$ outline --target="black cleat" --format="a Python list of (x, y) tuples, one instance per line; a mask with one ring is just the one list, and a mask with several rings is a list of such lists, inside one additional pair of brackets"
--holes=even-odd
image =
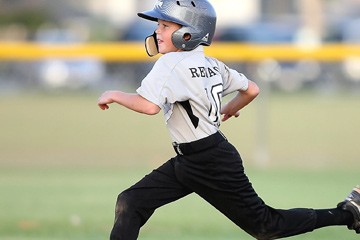
[(354, 218), (354, 223), (350, 225), (347, 227), (351, 230), (355, 230), (359, 235), (360, 231), (360, 186), (356, 186), (352, 191), (346, 198), (343, 202), (340, 202), (337, 206), (337, 207), (347, 211), (349, 211), (353, 214)]

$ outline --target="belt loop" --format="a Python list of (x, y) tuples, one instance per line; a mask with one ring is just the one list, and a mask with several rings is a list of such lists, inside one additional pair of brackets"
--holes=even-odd
[(183, 155), (183, 154), (180, 148), (180, 144), (179, 144), (176, 142), (172, 142), (173, 147), (175, 151), (178, 155)]

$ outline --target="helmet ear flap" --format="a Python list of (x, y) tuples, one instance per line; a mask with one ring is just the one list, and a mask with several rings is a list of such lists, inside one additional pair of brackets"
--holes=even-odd
[(198, 32), (196, 29), (189, 27), (182, 26), (181, 28), (175, 31), (172, 35), (172, 41), (175, 47), (177, 47), (177, 48), (185, 51), (189, 51), (195, 48), (199, 45), (197, 42), (192, 40), (195, 39), (199, 36), (197, 36)]
[(147, 54), (151, 57), (152, 57), (158, 54), (159, 52), (157, 40), (157, 36), (155, 31), (153, 34), (147, 37), (146, 36), (145, 43), (145, 47)]

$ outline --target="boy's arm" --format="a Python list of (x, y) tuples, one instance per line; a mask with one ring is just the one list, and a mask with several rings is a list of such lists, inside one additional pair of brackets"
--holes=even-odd
[(109, 108), (108, 104), (115, 103), (117, 103), (125, 107), (137, 112), (152, 115), (156, 114), (160, 111), (160, 107), (157, 105), (149, 101), (138, 94), (124, 93), (126, 92), (116, 91), (106, 91), (98, 100), (98, 106), (103, 110), (107, 109)]
[(224, 105), (221, 110), (221, 114), (224, 114), (222, 121), (226, 121), (228, 119), (233, 116), (238, 117), (240, 113), (240, 110), (251, 102), (259, 93), (259, 89), (257, 85), (253, 82), (249, 80), (248, 90), (244, 91), (239, 91), (236, 96)]

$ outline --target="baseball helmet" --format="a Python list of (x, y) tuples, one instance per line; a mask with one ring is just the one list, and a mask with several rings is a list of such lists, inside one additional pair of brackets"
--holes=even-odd
[[(176, 23), (182, 25), (182, 27), (174, 32), (172, 36), (172, 41), (175, 47), (182, 50), (189, 51), (194, 49), (200, 45), (209, 46), (211, 43), (214, 36), (216, 25), (216, 13), (211, 3), (207, 0), (157, 0), (153, 10), (138, 13), (139, 17), (152, 21), (157, 21), (159, 19)], [(146, 45), (147, 51), (150, 56), (149, 52), (153, 52), (152, 48), (157, 47), (153, 45), (153, 40), (156, 43), (155, 35), (151, 35), (146, 40)], [(150, 42), (152, 46), (148, 46)]]

